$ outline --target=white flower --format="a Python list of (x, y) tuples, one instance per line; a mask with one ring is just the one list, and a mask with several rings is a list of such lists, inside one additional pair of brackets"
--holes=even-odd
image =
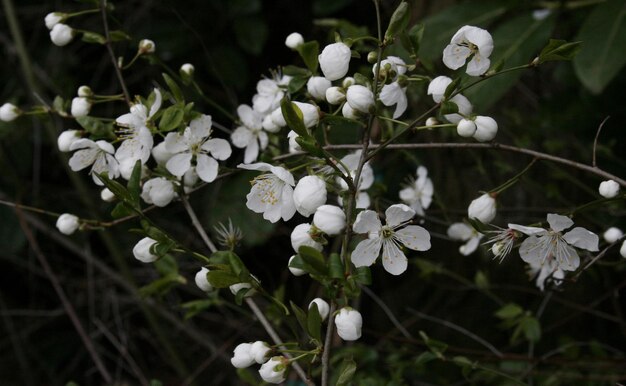
[(306, 274), (306, 271), (303, 270), (298, 268), (292, 267), (291, 264), (293, 260), (296, 256), (294, 255), (292, 256), (291, 256), (288, 262), (288, 268), (291, 273), (295, 276), (301, 276)]
[(415, 225), (409, 225), (399, 230), (397, 229), (408, 223), (415, 214), (414, 210), (403, 204), (396, 204), (389, 207), (385, 212), (386, 220), (386, 226), (382, 225), (377, 213), (370, 210), (366, 210), (359, 213), (353, 226), (354, 233), (368, 234), (368, 238), (360, 242), (352, 253), (352, 261), (356, 267), (372, 265), (379, 255), (382, 247), (382, 260), (385, 270), (394, 275), (399, 275), (407, 269), (407, 258), (399, 246), (403, 245), (410, 249), (418, 251), (425, 251), (431, 248), (430, 235), (423, 227)]
[(458, 108), (458, 113), (448, 114), (443, 115), (449, 122), (453, 123), (457, 123), (465, 117), (472, 115), (473, 107), (471, 103), (463, 94), (458, 94), (451, 98), (450, 97), (450, 101), (456, 104)]
[(603, 237), (606, 242), (610, 243), (614, 243), (623, 237), (623, 233), (620, 229), (615, 227), (611, 227), (604, 232)]
[(64, 46), (71, 42), (74, 34), (74, 30), (66, 24), (59, 23), (54, 26), (50, 32), (50, 36), (51, 40), (55, 45), (60, 46)]
[(86, 116), (89, 114), (91, 107), (91, 102), (85, 97), (76, 97), (72, 99), (71, 108), (71, 112), (72, 116), (77, 117), (81, 117)]
[(465, 118), (463, 118), (458, 122), (457, 127), (457, 132), (459, 136), (464, 137), (472, 137), (476, 132), (477, 128), (476, 124), (473, 120)]
[(284, 382), (286, 378), (285, 373), (289, 362), (285, 357), (277, 356), (272, 358), (263, 364), (259, 370), (259, 373), (261, 377), (265, 382), (275, 384), (279, 384)]
[(0, 108), (0, 120), (5, 122), (9, 122), (15, 120), (20, 114), (21, 113), (19, 109), (14, 105), (10, 103), (4, 103)]
[(345, 118), (354, 119), (358, 119), (359, 117), (358, 112), (351, 107), (348, 103), (344, 103), (342, 107), (342, 114)]
[(324, 100), (326, 96), (326, 92), (331, 86), (331, 81), (323, 77), (317, 76), (313, 76), (308, 79), (307, 85), (307, 91), (314, 99), (319, 100)]
[(289, 142), (289, 151), (290, 153), (294, 153), (298, 152), (302, 150), (299, 144), (297, 143), (296, 138), (298, 138), (299, 137), (297, 133), (292, 130), (291, 129), (287, 135)]
[(63, 21), (66, 17), (65, 13), (53, 12), (47, 14), (44, 19), (46, 27), (50, 30), (54, 28), (54, 26)]
[(246, 196), (247, 200), (246, 204), (249, 209), (257, 213), (263, 213), (263, 218), (273, 223), (277, 222), (281, 218), (286, 221), (292, 218), (296, 211), (295, 205), (293, 199), (293, 187), (295, 183), (294, 179), (290, 172), (283, 168), (264, 163), (257, 163), (253, 164), (241, 164), (237, 167), (248, 170), (271, 171), (255, 178), (252, 182), (252, 187), (250, 193)]
[(335, 323), (338, 335), (345, 341), (353, 341), (358, 340), (361, 336), (361, 332), (363, 320), (361, 315), (358, 311), (348, 307), (344, 307), (339, 311), (335, 317)]
[[(395, 56), (388, 56), (387, 58), (381, 61), (380, 77), (383, 78), (387, 77), (393, 80), (397, 79), (398, 75), (402, 75), (406, 73), (407, 69), (406, 64), (402, 58)], [(375, 63), (372, 67), (373, 76), (377, 74), (377, 64)]]
[(406, 95), (406, 87), (402, 87), (398, 82), (392, 82), (392, 83), (384, 85), (381, 90), (379, 97), (382, 103), (386, 106), (391, 106), (396, 105), (396, 108), (393, 114), (392, 118), (395, 119), (399, 117), (403, 114), (407, 107), (408, 103)]
[(620, 185), (616, 182), (612, 180), (606, 180), (608, 181), (603, 181), (599, 186), (599, 191), (600, 195), (606, 198), (613, 198), (617, 196), (619, 192), (620, 188)]
[(266, 342), (262, 341), (256, 341), (251, 345), (250, 350), (250, 354), (254, 359), (256, 363), (261, 364), (265, 363), (269, 359), (265, 357), (271, 350), (270, 346)]
[(172, 181), (162, 177), (149, 179), (143, 186), (141, 196), (144, 201), (148, 204), (153, 204), (159, 207), (164, 207), (170, 203), (176, 195)]
[(311, 309), (311, 308), (314, 303), (317, 305), (318, 311), (322, 320), (326, 319), (329, 313), (330, 307), (328, 303), (324, 300), (320, 298), (314, 298), (310, 303), (308, 308)]
[(301, 246), (308, 246), (320, 251), (323, 249), (323, 245), (314, 240), (311, 235), (312, 228), (311, 224), (304, 223), (300, 224), (294, 228), (290, 236), (292, 248), (293, 248), (296, 254)]
[(484, 235), (476, 231), (475, 229), (464, 223), (454, 223), (449, 227), (447, 231), (447, 235), (454, 240), (467, 242), (459, 248), (459, 252), (463, 255), (466, 256), (474, 252), (477, 248), (481, 240)]
[(438, 76), (432, 80), (429, 84), (427, 91), (427, 95), (431, 95), (435, 103), (438, 103), (442, 101), (445, 94), (446, 88), (452, 83), (452, 79), (446, 76)]
[(351, 49), (345, 44), (340, 42), (328, 45), (324, 48), (318, 58), (319, 60), (320, 67), (325, 77), (330, 81), (338, 80), (347, 74), (351, 57)]
[(79, 220), (77, 216), (67, 213), (63, 213), (65, 214), (60, 215), (56, 222), (56, 226), (58, 230), (62, 233), (66, 235), (70, 235), (74, 233), (79, 227)]
[(593, 252), (598, 251), (598, 247), (599, 239), (597, 235), (581, 227), (577, 227), (564, 234), (560, 233), (565, 229), (569, 228), (575, 223), (568, 217), (555, 214), (547, 214), (547, 220), (550, 226), (550, 230), (542, 229), (539, 231), (535, 228), (529, 228), (530, 232), (524, 228), (517, 228), (522, 232), (529, 235), (521, 244), (519, 252), (522, 259), (529, 264), (552, 264), (556, 267), (565, 271), (572, 271), (579, 267), (580, 261), (579, 255), (573, 247), (587, 250)]
[(80, 131), (76, 130), (66, 130), (61, 133), (57, 139), (58, 149), (62, 152), (69, 152), (71, 146), (76, 140), (80, 139)]
[[(236, 296), (241, 290), (247, 290), (244, 297), (248, 298), (249, 297), (253, 296), (256, 292), (257, 291), (253, 288), (251, 283), (247, 282), (243, 282), (241, 283), (237, 283), (230, 286), (229, 285), (229, 290), (230, 290), (232, 294)], [(256, 279), (252, 274), (251, 276), (256, 280)]]
[(345, 101), (346, 96), (345, 92), (346, 91), (339, 87), (330, 87), (326, 89), (325, 93), (325, 97), (328, 103), (332, 105), (337, 105)]
[(352, 85), (347, 89), (346, 98), (347, 102), (353, 109), (363, 113), (368, 113), (375, 103), (374, 99), (374, 95), (372, 91), (365, 86), (357, 85)]
[(477, 198), (473, 200), (468, 207), (468, 218), (472, 219), (476, 219), (485, 224), (489, 223), (495, 218), (496, 214), (496, 201), (490, 194), (486, 193)]
[[(369, 195), (365, 191), (371, 187), (374, 181), (374, 172), (368, 161), (363, 166), (358, 183), (356, 184), (359, 191), (357, 198), (357, 204), (356, 208), (365, 209), (369, 207), (370, 203)], [(354, 179), (356, 171), (361, 155), (361, 151), (357, 151), (343, 157), (338, 165), (339, 169), (341, 169), (344, 174), (349, 175)], [(338, 177), (337, 176), (336, 181), (339, 185), (341, 190), (347, 190), (348, 186), (342, 178)], [(344, 205), (340, 196), (338, 200), (340, 205)]]
[(248, 164), (254, 161), (258, 158), (259, 150), (264, 150), (268, 144), (268, 137), (262, 126), (262, 116), (256, 111), (251, 108), (247, 105), (240, 105), (237, 109), (238, 116), (243, 125), (238, 127), (232, 132), (231, 137), (233, 145), (239, 148), (245, 148), (244, 159), (244, 163)]
[(431, 127), (439, 124), (439, 121), (434, 117), (430, 117), (426, 120), (425, 124), (427, 127)]
[(212, 121), (211, 116), (203, 115), (191, 121), (189, 126), (185, 129), (183, 134), (177, 133), (168, 133), (165, 139), (165, 149), (170, 153), (175, 154), (166, 162), (166, 169), (180, 179), (192, 166), (192, 161), (195, 161), (195, 169), (200, 179), (206, 182), (210, 182), (214, 181), (218, 173), (218, 164), (217, 160), (225, 160), (229, 158), (232, 152), (230, 145), (226, 140), (219, 138), (214, 138), (210, 139)]
[(205, 292), (209, 292), (213, 290), (213, 287), (209, 282), (207, 278), (207, 274), (210, 270), (205, 267), (202, 267), (195, 275), (194, 279), (195, 281), (196, 286), (200, 289)]
[(532, 279), (536, 275), (535, 283), (538, 288), (542, 291), (544, 291), (546, 281), (549, 279), (556, 286), (560, 285), (565, 276), (565, 272), (556, 264), (554, 260), (548, 260), (545, 264), (541, 264), (537, 262), (533, 262), (529, 263), (529, 273)]
[(189, 63), (185, 63), (180, 67), (180, 71), (181, 73), (186, 75), (187, 76), (191, 76), (193, 75), (195, 71), (195, 67), (191, 64)]
[(251, 355), (251, 351), (252, 343), (242, 343), (235, 347), (233, 354), (233, 356), (231, 359), (231, 363), (234, 367), (239, 368), (245, 368), (250, 366), (255, 363), (254, 357)]
[(144, 263), (148, 263), (156, 261), (158, 257), (150, 252), (150, 248), (158, 242), (150, 237), (145, 237), (138, 242), (134, 247), (132, 252), (135, 258)]
[(497, 122), (493, 118), (485, 116), (477, 116), (473, 119), (476, 125), (476, 130), (473, 137), (480, 142), (484, 142), (493, 140), (497, 134), (498, 128)]
[(308, 217), (315, 212), (318, 207), (326, 203), (327, 195), (325, 180), (317, 176), (313, 175), (311, 176), (305, 176), (298, 181), (293, 193), (293, 200), (297, 211), (303, 216)]
[(293, 32), (286, 37), (285, 44), (287, 47), (293, 50), (297, 49), (298, 47), (304, 43), (304, 39), (302, 35), (301, 34), (297, 32)]
[(112, 191), (107, 188), (105, 188), (101, 190), (100, 196), (103, 201), (107, 202), (111, 202), (115, 200), (116, 198)]
[(143, 39), (139, 42), (138, 49), (141, 54), (151, 54), (155, 52), (155, 44), (152, 40), (148, 39)]
[[(491, 250), (494, 255), (494, 259), (497, 258), (501, 261), (511, 252), (516, 241), (519, 237), (519, 233), (513, 228), (509, 228), (505, 229), (497, 227), (495, 227), (499, 230), (493, 231), (486, 232), (492, 234), (492, 235), (485, 244), (492, 244)], [(542, 230), (541, 227), (537, 229)]]
[(311, 104), (307, 103), (297, 102), (293, 102), (298, 108), (302, 112), (303, 118), (303, 122), (305, 127), (309, 128), (317, 125), (319, 121), (319, 111), (317, 107)]
[(69, 160), (69, 166), (74, 171), (79, 171), (91, 165), (93, 165), (90, 171), (94, 182), (98, 185), (102, 186), (103, 184), (96, 174), (107, 173), (110, 179), (116, 178), (120, 175), (118, 162), (113, 155), (114, 149), (110, 143), (102, 140), (94, 142), (88, 139), (79, 139), (70, 144), (70, 151), (77, 150)]
[(281, 108), (280, 107), (272, 111), (270, 115), (272, 122), (278, 127), (282, 127), (286, 126), (286, 122), (284, 116), (283, 116)]
[(424, 214), (424, 209), (428, 209), (431, 203), (434, 190), (432, 180), (427, 177), (427, 169), (423, 166), (419, 166), (416, 171), (417, 179), (411, 182), (411, 185), (399, 191), (399, 198), (413, 209), (418, 215), (423, 216)]
[(332, 205), (321, 205), (316, 209), (313, 219), (313, 224), (324, 233), (331, 236), (340, 234), (346, 224), (346, 219), (344, 211), (339, 207)]
[(79, 87), (77, 91), (77, 95), (80, 97), (85, 97), (85, 98), (93, 96), (93, 92), (89, 86), (83, 85)]
[(151, 153), (158, 165), (162, 165), (164, 166), (167, 162), (174, 154), (168, 151), (167, 152), (166, 144), (164, 141), (162, 142), (152, 148)]
[(260, 114), (265, 115), (274, 110), (280, 107), (280, 102), (284, 95), (283, 87), (287, 85), (292, 78), (288, 76), (282, 76), (281, 78), (263, 79), (258, 82), (256, 87), (257, 93), (252, 97), (253, 109)]
[(622, 244), (620, 250), (620, 255), (624, 258), (626, 258), (626, 239)]
[(483, 74), (489, 69), (490, 63), (489, 57), (494, 49), (493, 40), (488, 31), (474, 26), (464, 26), (452, 37), (451, 42), (443, 51), (443, 62), (449, 68), (455, 70), (463, 66), (469, 56), (474, 55), (466, 68), (466, 73), (472, 76), (478, 76)]

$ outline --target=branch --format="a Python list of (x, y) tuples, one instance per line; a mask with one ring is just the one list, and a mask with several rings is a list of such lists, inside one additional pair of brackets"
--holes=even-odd
[(103, 22), (104, 33), (106, 41), (105, 43), (119, 82), (120, 83), (125, 100), (130, 107), (131, 104), (131, 99), (124, 80), (112, 47), (111, 42), (108, 23), (107, 15), (106, 11), (107, 5), (107, 0), (101, 0), (100, 5)]
[(328, 372), (329, 365), (330, 349), (332, 341), (334, 321), (332, 319), (334, 313), (336, 308), (334, 301), (331, 301), (329, 312), (329, 316), (328, 323), (322, 356), (322, 386), (328, 385), (328, 378), (329, 370)]
[(600, 124), (597, 130), (596, 135), (594, 139), (593, 148), (592, 161), (592, 165), (593, 167), (597, 167), (596, 158), (596, 153), (597, 145), (600, 133), (604, 125), (610, 117), (611, 116), (607, 116)]

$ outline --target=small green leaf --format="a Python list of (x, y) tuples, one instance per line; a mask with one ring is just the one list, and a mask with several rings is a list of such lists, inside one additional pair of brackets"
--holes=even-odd
[(562, 40), (550, 39), (548, 45), (543, 48), (538, 57), (538, 64), (540, 64), (549, 61), (563, 61), (572, 60), (581, 49), (582, 42), (579, 41), (575, 42), (569, 42)]
[(282, 73), (285, 75), (294, 76), (292, 77), (298, 76), (302, 77), (307, 78), (311, 76), (311, 72), (308, 70), (304, 68), (292, 65), (289, 65), (282, 68)]
[(436, 355), (429, 351), (426, 351), (421, 354), (415, 359), (415, 365), (418, 366), (425, 364), (439, 358)]
[(356, 364), (351, 355), (343, 360), (339, 374), (340, 374), (337, 381), (336, 386), (345, 386), (349, 385), (356, 371)]
[(304, 138), (299, 136), (295, 138), (299, 146), (305, 151), (313, 156), (318, 157), (323, 157), (324, 153), (322, 149), (317, 146), (313, 137)]
[(539, 341), (541, 336), (541, 327), (539, 321), (535, 318), (529, 315), (523, 318), (520, 322), (520, 327), (523, 331), (525, 336), (528, 341), (535, 342)]
[(475, 275), (474, 280), (475, 283), (477, 288), (482, 289), (487, 289), (489, 286), (489, 280), (484, 272), (479, 270), (480, 271), (477, 271)]
[(234, 274), (242, 281), (246, 281), (250, 278), (250, 273), (241, 259), (234, 253), (230, 252), (228, 255), (228, 260)]
[(304, 43), (297, 47), (297, 50), (304, 62), (308, 69), (313, 73), (317, 72), (318, 65), (319, 45), (317, 41), (310, 41)]
[(397, 34), (405, 29), (408, 24), (410, 16), (410, 8), (408, 2), (402, 1), (398, 6), (392, 15), (386, 32), (385, 33), (385, 41), (389, 41), (393, 39)]
[(106, 40), (105, 37), (100, 34), (94, 32), (88, 31), (84, 31), (82, 35), (82, 41), (83, 41), (87, 43), (106, 44)]
[(300, 137), (306, 138), (310, 137), (310, 135), (304, 124), (302, 112), (300, 110), (297, 106), (286, 98), (281, 101), (281, 110), (286, 122), (290, 129), (297, 133)]
[(363, 128), (363, 123), (352, 119), (346, 118), (342, 116), (338, 116), (327, 114), (322, 118), (321, 122), (327, 124), (330, 128), (338, 130), (355, 130)]
[(215, 288), (226, 288), (232, 286), (230, 285), (241, 283), (241, 280), (237, 276), (230, 272), (223, 270), (210, 270), (207, 274), (207, 279), (211, 285)]
[(363, 267), (357, 267), (353, 272), (352, 276), (356, 282), (357, 283), (364, 285), (368, 285), (372, 284), (372, 281), (371, 272), (370, 268), (366, 266), (361, 266)]
[(332, 253), (329, 258), (329, 273), (331, 278), (338, 279), (344, 279), (344, 267), (340, 257), (338, 253)]
[(114, 30), (109, 32), (110, 41), (112, 42), (116, 42), (125, 40), (129, 40), (132, 38), (122, 30)]
[(131, 201), (133, 207), (139, 210), (141, 206), (140, 203), (140, 199), (141, 189), (140, 185), (142, 166), (141, 160), (137, 160), (134, 166), (129, 180), (127, 186)]
[(307, 330), (310, 336), (314, 339), (321, 343), (321, 322), (322, 322), (317, 305), (314, 301), (309, 308), (308, 312), (307, 321)]
[(171, 274), (163, 277), (139, 289), (139, 293), (142, 297), (146, 297), (156, 295), (162, 295), (166, 293), (173, 287), (180, 284), (186, 284), (187, 280), (183, 276), (176, 274)]
[(456, 90), (460, 83), (461, 79), (460, 77), (455, 79), (446, 87), (446, 89), (444, 93), (444, 99), (448, 99), (452, 93)]
[(159, 124), (159, 128), (161, 132), (167, 132), (176, 129), (183, 122), (184, 114), (184, 110), (178, 105), (172, 105), (163, 111)]
[(88, 116), (84, 116), (75, 118), (77, 123), (82, 127), (88, 132), (96, 137), (103, 138), (114, 138), (115, 136), (113, 132), (113, 123), (105, 123), (102, 121), (100, 119)]
[(58, 96), (56, 96), (53, 101), (53, 109), (58, 112), (65, 112), (65, 102), (62, 97)]
[(370, 88), (371, 84), (370, 79), (360, 73), (356, 73), (354, 74), (355, 84), (364, 86)]
[(444, 115), (458, 113), (459, 110), (457, 104), (451, 101), (442, 101), (441, 104), (440, 109), (440, 113)]
[(162, 73), (162, 75), (169, 89), (173, 96), (176, 101), (184, 104), (184, 97), (181, 90), (175, 80), (171, 78), (168, 74), (164, 73)]
[(410, 30), (406, 32), (401, 35), (401, 41), (404, 47), (410, 54), (412, 58), (417, 58), (419, 50), (420, 45), (423, 37), (424, 31), (424, 24), (415, 24)]
[(291, 79), (291, 80), (288, 85), (288, 89), (289, 93), (294, 94), (301, 90), (307, 82), (309, 78), (308, 76), (296, 76)]
[(171, 250), (176, 247), (176, 243), (171, 240), (168, 240), (154, 244), (151, 248), (151, 253), (152, 253), (157, 256), (162, 257), (166, 255)]
[(103, 183), (116, 197), (124, 202), (129, 203), (133, 203), (131, 197), (127, 189), (122, 185), (119, 182), (111, 180), (106, 173), (102, 173), (97, 175)]
[(308, 325), (307, 316), (305, 312), (294, 303), (291, 300), (290, 303), (291, 308), (303, 331), (308, 331)]
[(494, 313), (494, 315), (500, 319), (506, 320), (507, 319), (511, 319), (519, 316), (523, 313), (523, 309), (518, 305), (514, 303), (509, 303)]
[(309, 246), (304, 245), (299, 247), (298, 251), (298, 255), (302, 258), (302, 260), (311, 266), (315, 270), (317, 274), (324, 275), (327, 273), (327, 267), (325, 262), (324, 257), (321, 252)]

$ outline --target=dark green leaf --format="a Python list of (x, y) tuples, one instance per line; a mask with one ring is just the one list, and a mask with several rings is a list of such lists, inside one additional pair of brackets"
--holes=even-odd
[(314, 339), (321, 343), (321, 324), (322, 320), (316, 303), (312, 302), (310, 306), (308, 311), (307, 322), (307, 330), (310, 336)]
[(250, 278), (250, 273), (241, 259), (234, 253), (230, 252), (228, 256), (229, 263), (232, 269), (232, 272), (242, 281), (246, 281)]
[(308, 69), (313, 73), (317, 72), (318, 65), (319, 45), (317, 41), (310, 41), (304, 43), (297, 47), (297, 51), (298, 51)]
[(129, 40), (132, 38), (122, 30), (114, 30), (109, 32), (110, 40), (112, 42), (116, 42), (125, 40)]
[(338, 253), (332, 253), (329, 258), (329, 274), (331, 278), (338, 279), (344, 279), (344, 266)]
[(282, 68), (282, 71), (284, 75), (294, 76), (298, 76), (302, 77), (307, 78), (311, 76), (311, 72), (308, 70), (304, 68), (292, 65), (289, 65)]
[(309, 79), (308, 76), (296, 76), (291, 79), (291, 80), (288, 85), (288, 89), (289, 93), (293, 94), (298, 92), (298, 91), (302, 89)]
[(385, 33), (385, 40), (388, 41), (392, 40), (396, 35), (405, 29), (408, 24), (410, 16), (410, 9), (409, 5), (406, 1), (402, 1), (398, 6), (392, 15), (386, 32)]
[(406, 32), (401, 35), (402, 40), (401, 41), (404, 47), (410, 54), (412, 58), (416, 58), (418, 56), (419, 48), (420, 47), (424, 32), (424, 24), (415, 24), (410, 30)]
[(440, 109), (440, 113), (444, 115), (458, 113), (458, 108), (457, 104), (451, 101), (442, 101), (441, 104)]
[(105, 123), (102, 121), (100, 119), (88, 116), (84, 116), (75, 118), (77, 122), (82, 127), (88, 132), (96, 137), (103, 138), (114, 138), (115, 136), (113, 132), (113, 123)]
[(119, 182), (111, 180), (105, 173), (97, 175), (99, 178), (108, 189), (119, 199), (123, 201), (132, 205), (132, 200), (130, 195), (127, 189), (122, 185)]
[(296, 137), (296, 141), (301, 148), (305, 151), (313, 156), (318, 157), (323, 157), (324, 153), (322, 149), (317, 146), (313, 137), (304, 138), (300, 136)]
[(330, 126), (331, 129), (342, 130), (356, 130), (364, 127), (361, 122), (341, 116), (327, 114), (322, 118), (321, 122), (322, 122)]
[(504, 306), (494, 313), (495, 316), (501, 319), (511, 319), (521, 315), (523, 313), (523, 309), (518, 305), (514, 303), (509, 303)]
[(106, 44), (106, 40), (105, 37), (97, 33), (89, 31), (84, 31), (82, 35), (82, 41), (83, 41), (87, 43)]
[(306, 138), (310, 137), (310, 135), (304, 124), (302, 112), (300, 110), (297, 106), (286, 98), (281, 101), (281, 109), (286, 122), (290, 129), (297, 133), (300, 137)]
[(364, 285), (368, 285), (372, 284), (371, 272), (370, 268), (366, 266), (361, 266), (363, 267), (357, 267), (353, 272), (352, 276), (357, 283)]
[(186, 284), (186, 280), (183, 276), (176, 274), (171, 274), (163, 277), (139, 289), (139, 292), (142, 297), (146, 297), (156, 295), (161, 295), (166, 293), (173, 287), (180, 284)]
[(315, 273), (322, 275), (326, 275), (327, 271), (327, 267), (325, 262), (324, 257), (321, 252), (309, 246), (304, 245), (299, 247), (298, 251), (298, 255), (302, 258), (302, 260), (308, 264), (316, 271)]
[(176, 129), (183, 121), (184, 116), (184, 112), (182, 108), (178, 105), (172, 105), (163, 111), (159, 124), (159, 129), (163, 132), (167, 132)]
[(113, 209), (111, 212), (111, 216), (116, 219), (117, 219), (129, 216), (135, 214), (135, 213), (132, 209), (127, 206), (129, 205), (123, 202), (119, 202)]
[(534, 342), (538, 342), (541, 336), (541, 327), (538, 320), (531, 316), (525, 316), (520, 322), (520, 326), (524, 333), (524, 335), (528, 341)]
[(445, 91), (444, 94), (444, 99), (448, 99), (452, 93), (456, 90), (460, 83), (461, 79), (462, 78), (456, 78), (447, 86)]
[(65, 102), (63, 98), (59, 96), (56, 96), (53, 101), (53, 109), (58, 112), (65, 112)]
[(429, 351), (426, 351), (421, 354), (415, 359), (415, 365), (418, 366), (425, 364), (439, 358), (436, 355)]
[(168, 74), (164, 73), (162, 73), (162, 75), (166, 83), (176, 102), (184, 103), (184, 97), (181, 90), (175, 80), (171, 78)]
[(344, 358), (341, 367), (339, 374), (340, 374), (337, 381), (336, 386), (345, 386), (349, 385), (356, 371), (356, 364), (352, 358), (352, 356)]
[(140, 210), (140, 197), (141, 191), (140, 182), (142, 169), (142, 165), (141, 160), (137, 160), (134, 166), (129, 180), (127, 186), (131, 201), (134, 208)]
[(294, 303), (291, 300), (290, 303), (291, 308), (303, 331), (308, 331), (308, 321), (306, 313)]
[(572, 60), (576, 55), (580, 51), (582, 42), (568, 42), (564, 40), (560, 40), (550, 39), (548, 46), (544, 47), (538, 57), (538, 63), (540, 64), (549, 61), (563, 61)]
[(231, 272), (220, 270), (210, 270), (207, 274), (207, 279), (211, 285), (215, 288), (225, 288), (229, 287), (234, 284), (241, 283), (241, 280), (235, 275)]

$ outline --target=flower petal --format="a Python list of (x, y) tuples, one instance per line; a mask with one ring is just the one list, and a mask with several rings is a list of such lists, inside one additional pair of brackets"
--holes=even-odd
[(547, 257), (550, 253), (550, 243), (545, 242), (549, 237), (545, 237), (530, 236), (524, 240), (520, 246), (519, 250), (520, 256), (522, 260), (530, 264), (542, 264)]
[(371, 266), (375, 261), (379, 255), (381, 246), (382, 240), (381, 238), (376, 238), (372, 239), (366, 239), (360, 242), (352, 253), (351, 258), (352, 263), (357, 267), (366, 266)]
[(258, 158), (259, 151), (259, 147), (258, 142), (254, 137), (248, 144), (249, 145), (245, 148), (244, 157), (244, 163), (250, 163), (254, 161)]
[(577, 227), (563, 235), (563, 239), (572, 246), (594, 252), (598, 251), (599, 238), (596, 234), (585, 229), (581, 227)]
[(170, 132), (165, 138), (164, 142), (166, 151), (173, 154), (182, 152), (189, 149), (189, 145), (186, 137), (178, 133)]
[(166, 169), (175, 176), (179, 178), (183, 176), (191, 166), (191, 162), (192, 156), (190, 153), (180, 153), (175, 155), (167, 161), (166, 165)]
[(451, 69), (455, 70), (463, 66), (467, 58), (471, 54), (471, 50), (467, 47), (454, 44), (450, 44), (443, 50), (443, 61), (446, 66)]
[(353, 225), (353, 229), (355, 233), (363, 234), (364, 233), (379, 232), (382, 227), (378, 214), (374, 211), (370, 210), (366, 210), (359, 213)]
[(204, 150), (210, 153), (212, 156), (218, 160), (225, 160), (229, 158), (232, 153), (232, 150), (229, 143), (225, 140), (220, 138), (214, 138), (206, 141), (201, 147)]
[(467, 256), (474, 252), (478, 247), (480, 241), (482, 237), (482, 234), (478, 235), (480, 236), (476, 236), (469, 239), (469, 241), (463, 245), (459, 247), (459, 251), (462, 255)]
[(260, 163), (246, 164), (239, 164), (237, 167), (242, 169), (260, 171), (270, 171), (273, 167), (271, 164), (262, 162), (258, 162)]
[(547, 214), (547, 220), (549, 224), (551, 229), (557, 232), (559, 232), (572, 226), (575, 223), (568, 217), (556, 214)]
[(196, 171), (200, 179), (206, 182), (210, 182), (214, 181), (217, 176), (218, 170), (218, 162), (214, 159), (204, 154), (198, 154), (196, 162), (197, 162)]
[(155, 100), (151, 107), (149, 112), (148, 117), (149, 118), (153, 117), (160, 108), (162, 103), (162, 96), (160, 90), (157, 88), (154, 89), (155, 96)]
[(537, 227), (532, 227), (509, 223), (508, 225), (507, 225), (509, 229), (515, 230), (530, 236), (531, 235), (538, 235), (543, 234), (547, 232), (545, 229)]
[(484, 57), (477, 53), (476, 53), (472, 59), (468, 64), (466, 71), (467, 74), (471, 76), (479, 76), (485, 73), (489, 69), (490, 65), (490, 59)]
[(99, 153), (98, 148), (89, 148), (77, 151), (76, 151), (70, 159), (69, 164), (70, 168), (74, 171), (78, 171), (83, 169), (89, 166), (94, 163)]
[(281, 196), (281, 216), (284, 221), (290, 220), (294, 215), (296, 211), (295, 204), (293, 200), (293, 188), (286, 184), (283, 188)]
[(386, 271), (394, 275), (399, 275), (406, 271), (408, 265), (406, 256), (400, 249), (392, 240), (386, 239), (383, 243), (382, 264)]
[(431, 245), (429, 232), (421, 226), (413, 225), (408, 226), (395, 232), (395, 236), (400, 240), (403, 245), (410, 249), (418, 251), (425, 251), (430, 249)]
[(461, 241), (467, 241), (472, 237), (474, 233), (474, 229), (465, 223), (458, 222), (453, 224), (447, 229), (447, 234), (451, 239)]
[(415, 216), (415, 211), (407, 205), (403, 204), (397, 204), (390, 206), (385, 212), (387, 226), (395, 227), (409, 220)]
[(278, 166), (270, 166), (270, 171), (283, 181), (288, 184), (292, 186), (295, 186), (295, 181), (293, 175), (286, 169), (282, 167)]
[(231, 140), (234, 146), (239, 148), (243, 148), (248, 146), (251, 141), (254, 140), (254, 135), (249, 129), (244, 126), (239, 126), (232, 132), (231, 136)]

